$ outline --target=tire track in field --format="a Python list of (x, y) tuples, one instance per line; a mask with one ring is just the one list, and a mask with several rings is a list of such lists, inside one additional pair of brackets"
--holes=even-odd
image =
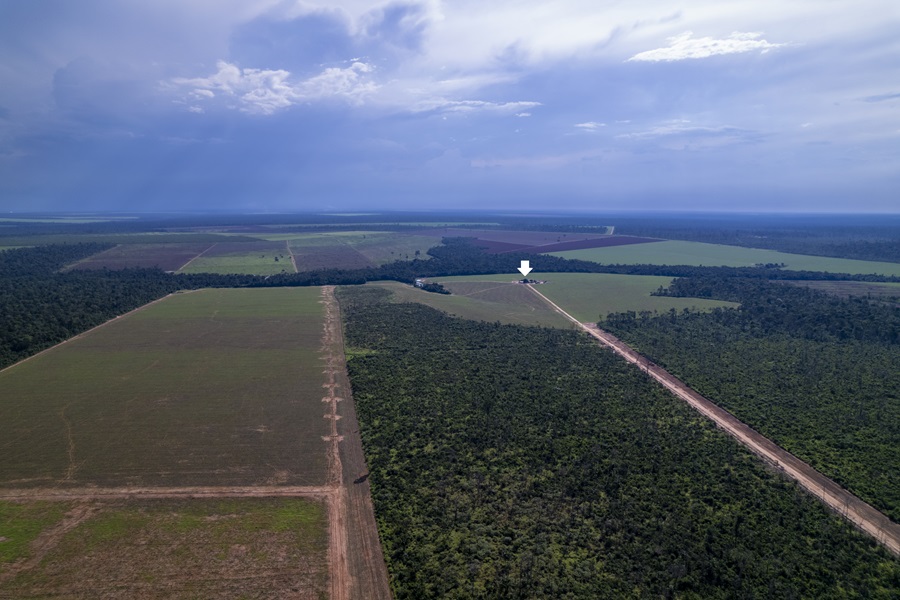
[(671, 392), (734, 438), (763, 460), (776, 468), (822, 502), (834, 512), (843, 517), (860, 530), (872, 537), (894, 554), (900, 556), (900, 526), (885, 515), (803, 461), (779, 446), (688, 386), (682, 381), (651, 361), (611, 334), (590, 323), (581, 323), (529, 284), (531, 290), (561, 314), (629, 362), (636, 365)]
[(285, 240), (285, 244), (291, 260), (295, 273), (299, 273), (299, 270), (297, 266), (295, 254), (292, 251), (290, 244), (290, 240)]
[(76, 448), (73, 435), (71, 419), (67, 417), (66, 412), (71, 405), (71, 402), (63, 407), (60, 412), (60, 416), (64, 424), (66, 434), (67, 448), (68, 466), (63, 481), (68, 482), (73, 481), (78, 468), (75, 458), (75, 454)]
[(175, 271), (176, 273), (181, 272), (186, 268), (193, 262), (198, 258), (199, 258), (219, 244), (216, 242), (192, 258), (178, 269)]
[(31, 569), (39, 565), (48, 552), (54, 549), (65, 534), (70, 531), (89, 518), (98, 511), (99, 507), (86, 503), (81, 503), (66, 513), (62, 520), (51, 527), (41, 532), (38, 536), (30, 545), (31, 555), (6, 566), (0, 576), (0, 584), (10, 580), (20, 573)]

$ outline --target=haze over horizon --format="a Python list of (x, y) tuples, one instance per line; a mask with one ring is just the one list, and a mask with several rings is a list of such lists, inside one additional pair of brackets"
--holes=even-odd
[(840, 212), (897, 212), (900, 208), (900, 4), (886, 0), (847, 2), (644, 2), (492, 2), (409, 0), (404, 2), (259, 0), (157, 0), (150, 2), (36, 0), (0, 5), (0, 211), (130, 211), (219, 210), (259, 212), (458, 209), (605, 211), (634, 210)]

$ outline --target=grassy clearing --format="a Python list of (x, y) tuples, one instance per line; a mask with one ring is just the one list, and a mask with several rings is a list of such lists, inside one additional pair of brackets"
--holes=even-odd
[(900, 276), (900, 264), (895, 263), (875, 262), (792, 254), (760, 249), (682, 241), (665, 241), (646, 244), (557, 252), (550, 254), (565, 258), (585, 260), (607, 264), (649, 264), (672, 265), (737, 266), (750, 266), (760, 263), (784, 263), (787, 269), (845, 273), (852, 274), (875, 274)]
[[(302, 499), (270, 498), (266, 499), (170, 500), (123, 502), (104, 505), (99, 512), (63, 536), (35, 568), (24, 571), (0, 587), (0, 597), (165, 597), (169, 598), (278, 597), (327, 598), (327, 512), (321, 503)], [(25, 511), (33, 510), (30, 505), (22, 506)]]
[[(613, 312), (636, 311), (665, 312), (673, 308), (679, 311), (685, 308), (704, 310), (722, 306), (738, 306), (734, 303), (702, 299), (658, 297), (649, 295), (661, 286), (668, 286), (673, 278), (665, 277), (605, 274), (556, 273), (532, 273), (528, 278), (544, 280), (548, 283), (536, 287), (539, 291), (582, 322), (595, 321)], [(523, 286), (512, 282), (516, 280), (513, 276), (495, 275), (438, 278), (432, 279), (443, 284), (453, 293), (470, 294), (477, 298), (496, 302), (515, 303), (519, 295), (535, 296)], [(489, 288), (472, 294), (470, 286), (476, 282), (497, 284)], [(509, 290), (521, 290), (516, 293)]]
[(0, 485), (18, 487), (56, 484), (225, 485), (262, 483), (308, 485), (323, 483), (326, 468), (322, 437), (328, 433), (321, 405), (322, 364), (319, 353), (323, 313), (319, 288), (282, 288), (274, 289), (208, 290), (175, 296), (0, 373), (0, 411)]
[[(445, 295), (426, 292), (398, 282), (376, 282), (365, 285), (382, 287), (393, 292), (393, 302), (415, 302), (427, 305), (455, 316), (482, 321), (564, 328), (572, 328), (572, 324), (553, 310), (523, 286), (514, 285), (465, 283), (451, 284), (446, 287), (454, 291), (454, 295)], [(503, 288), (493, 291), (487, 288)]]

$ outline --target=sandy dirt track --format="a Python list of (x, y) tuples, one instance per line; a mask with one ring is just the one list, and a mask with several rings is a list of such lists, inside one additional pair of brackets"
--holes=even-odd
[(391, 598), (387, 569), (380, 543), (367, 476), (368, 472), (363, 451), (345, 360), (341, 319), (333, 286), (324, 286), (323, 299), (325, 306), (325, 332), (323, 338), (323, 356), (326, 362), (326, 395), (323, 399), (330, 409), (326, 417), (331, 419), (331, 428), (329, 460), (329, 483), (336, 492), (330, 499), (332, 554), (332, 598), (349, 598), (355, 600), (387, 600)]
[(900, 526), (886, 516), (810, 466), (739, 420), (733, 415), (702, 396), (665, 370), (631, 348), (613, 335), (601, 329), (596, 324), (579, 322), (532, 286), (528, 287), (561, 314), (628, 361), (636, 365), (674, 394), (732, 436), (758, 456), (798, 483), (803, 488), (818, 498), (832, 510), (845, 518), (862, 531), (870, 535), (896, 555), (900, 556)]

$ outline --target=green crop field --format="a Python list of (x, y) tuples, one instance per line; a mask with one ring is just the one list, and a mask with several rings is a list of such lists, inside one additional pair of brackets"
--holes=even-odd
[(900, 276), (900, 263), (875, 262), (794, 254), (760, 249), (682, 241), (664, 241), (644, 244), (566, 251), (551, 254), (565, 258), (578, 259), (608, 264), (702, 265), (707, 266), (751, 266), (761, 263), (784, 263), (787, 269), (832, 272), (855, 274), (876, 274)]
[(474, 320), (550, 327), (571, 328), (571, 323), (522, 286), (501, 286), (505, 289), (479, 294), (477, 287), (498, 287), (494, 284), (460, 283), (454, 290), (453, 296), (427, 292), (399, 282), (376, 282), (365, 285), (382, 287), (393, 292), (392, 302), (415, 302), (427, 305), (452, 315)]
[[(279, 498), (233, 499), (149, 500), (95, 503), (95, 513), (67, 532), (33, 567), (8, 577), (1, 577), (11, 561), (0, 560), (0, 598), (42, 597), (93, 598), (111, 597), (132, 598), (265, 598), (284, 597), (323, 598), (328, 596), (327, 517), (324, 505), (314, 500)], [(13, 511), (21, 522), (24, 514), (31, 518), (30, 523), (44, 529), (60, 520), (66, 504), (39, 503), (20, 505), (0, 502), (0, 516)], [(22, 537), (0, 522), (0, 533)]]
[[(667, 277), (602, 274), (561, 273), (533, 273), (528, 274), (530, 279), (547, 280), (547, 284), (537, 285), (536, 289), (582, 322), (595, 321), (613, 312), (636, 311), (666, 312), (673, 308), (679, 311), (685, 308), (704, 310), (716, 307), (738, 306), (734, 303), (703, 299), (659, 297), (649, 295), (661, 286), (667, 287), (673, 278)], [(454, 294), (472, 294), (471, 287), (474, 282), (493, 282), (497, 284), (472, 295), (486, 302), (501, 303), (506, 306), (521, 305), (525, 296), (536, 297), (528, 289), (514, 282), (516, 278), (511, 275), (480, 275), (474, 276), (435, 278), (428, 280), (441, 283)]]
[(323, 483), (326, 469), (322, 438), (329, 430), (322, 416), (322, 364), (319, 353), (323, 315), (319, 288), (207, 290), (176, 295), (0, 372), (0, 412), (0, 486), (11, 487), (58, 485), (224, 485), (261, 483), (303, 485)]

